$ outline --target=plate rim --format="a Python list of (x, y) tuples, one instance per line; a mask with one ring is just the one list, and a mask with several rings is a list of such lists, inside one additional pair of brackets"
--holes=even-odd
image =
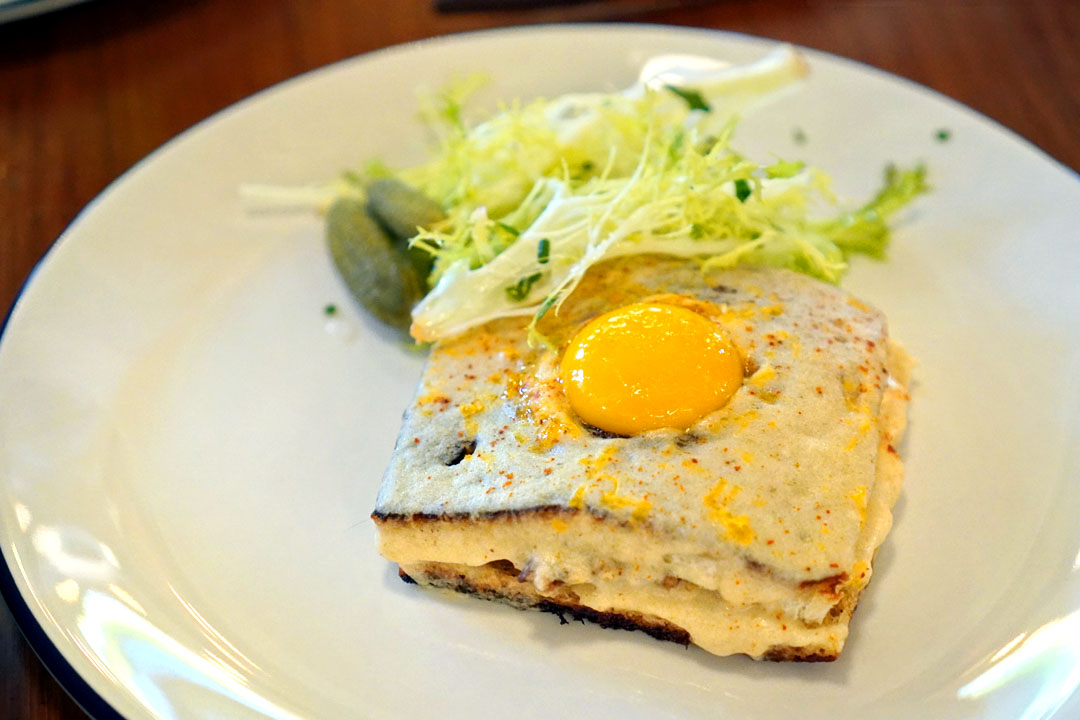
[[(4, 343), (9, 325), (44, 266), (69, 237), (73, 229), (117, 188), (188, 137), (251, 105), (294, 84), (302, 84), (319, 75), (331, 73), (343, 66), (386, 54), (407, 54), (426, 47), (468, 42), (471, 38), (499, 35), (563, 32), (594, 34), (610, 28), (622, 31), (685, 34), (720, 37), (737, 42), (766, 42), (790, 44), (801, 51), (902, 86), (911, 91), (930, 96), (982, 125), (1001, 133), (1073, 180), (1080, 183), (1080, 173), (1013, 129), (959, 100), (910, 78), (863, 61), (828, 51), (764, 36), (718, 28), (631, 22), (588, 23), (584, 22), (546, 22), (531, 24), (464, 30), (389, 45), (353, 55), (304, 71), (271, 84), (219, 109), (169, 138), (119, 174), (73, 216), (33, 265), (22, 282), (0, 322), (0, 347)], [(94, 720), (125, 720), (120, 711), (81, 674), (51, 637), (29, 604), (15, 576), (13, 563), (0, 543), (0, 593), (25, 640), (44, 667), (74, 702)], [(53, 9), (79, 3), (84, 0), (61, 0)], [(0, 24), (7, 20), (0, 9)], [(1066, 699), (1067, 703), (1077, 699), (1078, 694)]]
[[(118, 710), (90, 685), (89, 681), (81, 675), (51, 638), (29, 605), (14, 576), (12, 565), (4, 548), (0, 545), (0, 594), (25, 641), (46, 670), (62, 689), (82, 711), (95, 720), (125, 720)], [(0, 343), (2, 343), (10, 320), (45, 260), (78, 217), (82, 215), (82, 210), (50, 245), (45, 254), (37, 261), (21, 284), (11, 305), (0, 322)], [(102, 193), (109, 189), (111, 182)]]
[(33, 18), (86, 2), (86, 0), (15, 0), (0, 4), (0, 24)]

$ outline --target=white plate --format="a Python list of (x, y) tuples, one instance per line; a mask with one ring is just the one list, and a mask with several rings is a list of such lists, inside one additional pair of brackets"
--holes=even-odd
[(0, 23), (36, 16), (86, 1), (84, 0), (0, 0)]
[[(877, 186), (884, 163), (927, 160), (936, 190), (905, 216), (888, 263), (859, 262), (844, 284), (886, 310), (894, 331), (921, 360), (911, 409), (906, 488), (842, 659), (829, 665), (779, 665), (716, 657), (631, 633), (607, 631), (470, 600), (442, 599), (405, 585), (375, 553), (369, 511), (421, 361), (354, 312), (326, 257), (316, 217), (246, 215), (235, 192), (241, 182), (318, 182), (376, 155), (395, 163), (419, 158), (426, 138), (415, 118), (415, 86), (438, 87), (454, 73), (487, 70), (495, 81), (483, 100), (625, 86), (649, 55), (674, 51), (742, 61), (761, 55), (772, 43), (732, 34), (656, 27), (549, 27), (450, 37), (382, 51), (304, 76), (231, 108), (166, 146), (114, 184), (79, 217), (48, 255), (16, 305), (0, 346), (0, 533), (12, 603), (55, 666), (67, 662), (94, 692), (126, 717), (453, 718), (507, 711), (515, 716), (814, 718), (1076, 718), (1080, 677), (1080, 291), (1080, 182), (1024, 141), (952, 101), (871, 68), (814, 52), (810, 82), (743, 123), (737, 143), (754, 155), (773, 151), (826, 166), (843, 192), (861, 198)], [(322, 312), (336, 302), (356, 335), (327, 332)], [(793, 142), (796, 125), (809, 142)]]

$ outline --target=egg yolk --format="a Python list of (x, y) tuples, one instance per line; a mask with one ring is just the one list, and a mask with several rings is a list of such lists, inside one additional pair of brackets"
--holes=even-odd
[(723, 406), (740, 385), (743, 377), (741, 360), (730, 342), (712, 321), (685, 308), (658, 303), (640, 303), (626, 306), (597, 317), (582, 328), (572, 339), (563, 356), (560, 373), (571, 407), (584, 422), (606, 431), (622, 435), (631, 435), (659, 428), (686, 428), (705, 415)]

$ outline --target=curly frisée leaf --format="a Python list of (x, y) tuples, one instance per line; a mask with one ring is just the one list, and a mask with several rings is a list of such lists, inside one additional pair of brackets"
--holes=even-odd
[[(532, 316), (533, 324), (546, 313), (555, 312), (592, 265), (604, 259), (628, 254), (657, 253), (699, 258), (705, 267), (728, 267), (743, 263), (786, 267), (835, 283), (846, 270), (851, 252), (881, 256), (888, 238), (887, 217), (926, 189), (924, 170), (890, 171), (884, 189), (866, 205), (851, 211), (838, 210), (823, 172), (780, 158), (761, 166), (731, 148), (736, 114), (806, 74), (805, 62), (786, 45), (761, 60), (744, 66), (695, 68), (682, 87), (670, 72), (645, 79), (621, 93), (577, 94), (509, 106), (471, 129), (463, 122), (461, 89), (443, 93), (444, 107), (428, 107), (427, 117), (442, 123), (439, 149), (427, 163), (398, 172), (396, 176), (445, 208), (447, 218), (418, 232), (410, 244), (435, 258), (427, 295), (414, 307), (411, 334), (419, 341), (435, 341), (499, 317)], [(831, 214), (810, 213), (825, 206)]]
[[(926, 189), (924, 168), (888, 172), (884, 189), (864, 207), (822, 219), (811, 219), (808, 208), (832, 201), (825, 177), (818, 171), (802, 170), (790, 178), (774, 179), (730, 149), (726, 134), (715, 142), (682, 141), (672, 160), (672, 139), (648, 142), (633, 173), (623, 178), (600, 177), (578, 184), (548, 177), (531, 194), (547, 198), (542, 210), (508, 246), (490, 260), (474, 266), (466, 254), (457, 257), (414, 311), (411, 333), (420, 340), (436, 340), (498, 317), (532, 315), (536, 318), (559, 303), (573, 290), (590, 266), (603, 259), (628, 254), (655, 253), (702, 258), (705, 267), (731, 267), (741, 263), (789, 268), (834, 283), (847, 271), (849, 254), (858, 252), (880, 257), (888, 238), (887, 216)], [(546, 239), (546, 260), (541, 262), (536, 249)], [(421, 233), (420, 240), (439, 241), (436, 233)], [(741, 193), (737, 188), (757, 186), (761, 192)]]

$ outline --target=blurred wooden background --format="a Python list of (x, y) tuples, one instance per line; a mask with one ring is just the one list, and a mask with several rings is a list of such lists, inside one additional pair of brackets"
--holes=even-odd
[[(452, 32), (507, 25), (559, 21), (631, 21), (717, 28), (759, 35), (829, 51), (889, 70), (956, 98), (1019, 133), (1074, 170), (1080, 169), (1080, 2), (1069, 0), (734, 0), (719, 2), (620, 0), (531, 9), (441, 13), (427, 0), (93, 0), (50, 14), (0, 25), (0, 312), (10, 307), (30, 270), (80, 209), (138, 160), (176, 134), (235, 101), (298, 73), (385, 46)], [(7, 608), (0, 603), (0, 718), (52, 720), (86, 717), (29, 649)], [(463, 7), (478, 0), (439, 0), (441, 6)]]

